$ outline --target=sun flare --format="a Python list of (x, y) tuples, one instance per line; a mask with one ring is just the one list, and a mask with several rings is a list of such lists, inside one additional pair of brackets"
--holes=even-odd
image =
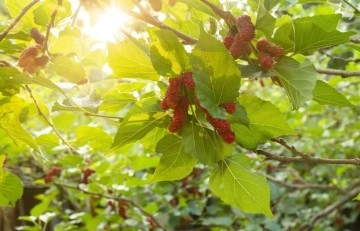
[(97, 17), (97, 19), (93, 25), (88, 25), (85, 29), (85, 33), (93, 39), (98, 41), (109, 42), (117, 40), (121, 34), (120, 28), (121, 30), (129, 20), (129, 16), (124, 13), (121, 9), (115, 7), (111, 7), (106, 10), (102, 14)]

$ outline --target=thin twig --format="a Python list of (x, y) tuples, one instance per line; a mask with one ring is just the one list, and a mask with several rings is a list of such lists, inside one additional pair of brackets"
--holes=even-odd
[(310, 224), (306, 224), (302, 226), (299, 230), (303, 230), (307, 229), (308, 230), (312, 230), (313, 227), (318, 220), (324, 217), (325, 217), (335, 210), (339, 208), (345, 204), (347, 202), (351, 200), (357, 195), (360, 193), (360, 187), (356, 187), (347, 193), (342, 199), (335, 202), (326, 207), (325, 209), (318, 213), (311, 219)]
[(360, 10), (358, 9), (351, 3), (347, 0), (343, 0), (346, 4), (352, 8), (353, 8), (355, 13), (358, 14), (360, 13)]
[(236, 21), (234, 16), (229, 11), (225, 11), (214, 4), (207, 0), (200, 0), (204, 3), (210, 7), (213, 11), (216, 14), (226, 22), (229, 27), (231, 27)]
[(86, 194), (102, 198), (125, 202), (131, 205), (136, 208), (143, 214), (148, 217), (149, 217), (155, 222), (158, 227), (164, 230), (168, 230), (158, 221), (157, 221), (155, 217), (149, 213), (142, 207), (135, 202), (129, 199), (123, 198), (124, 197), (106, 195), (99, 193), (88, 191), (79, 187), (80, 186), (69, 185), (57, 182), (53, 182), (54, 184), (65, 188), (74, 189), (82, 192)]
[(58, 10), (58, 9), (62, 4), (62, 0), (58, 0), (57, 5), (51, 15), (51, 18), (49, 24), (47, 25), (47, 29), (45, 39), (43, 46), (43, 50), (46, 51), (48, 51), (48, 42), (50, 34), (50, 31), (51, 29), (54, 25), (55, 20)]
[(333, 69), (327, 69), (317, 68), (316, 71), (321, 74), (336, 75), (338, 75), (342, 77), (342, 78), (346, 78), (356, 76), (360, 76), (360, 71), (349, 71)]
[(149, 14), (147, 10), (143, 8), (137, 0), (133, 0), (134, 4), (138, 7), (141, 13), (141, 14), (136, 13), (132, 11), (127, 12), (129, 15), (142, 21), (146, 22), (162, 29), (168, 30), (173, 32), (176, 36), (184, 40), (183, 43), (186, 44), (194, 44), (198, 41), (197, 40), (188, 35), (169, 26), (163, 23), (156, 18), (150, 14)]
[(0, 42), (2, 41), (13, 28), (20, 20), (34, 5), (40, 1), (41, 0), (33, 0), (23, 8), (22, 9), (20, 13), (14, 20), (6, 29), (5, 31), (0, 34)]
[(36, 107), (40, 116), (44, 118), (45, 120), (49, 125), (55, 133), (66, 146), (69, 147), (70, 150), (77, 154), (79, 154), (79, 153), (70, 143), (65, 140), (60, 133), (56, 128), (54, 125), (47, 117), (40, 107), (37, 100), (32, 93), (31, 89), (26, 84), (25, 88), (28, 92)]
[(106, 115), (97, 114), (88, 112), (85, 112), (84, 115), (89, 116), (98, 117), (108, 119), (112, 119), (117, 121), (115, 122), (121, 122), (123, 119), (123, 117), (112, 116)]
[(273, 154), (269, 152), (262, 150), (256, 150), (256, 153), (262, 155), (266, 156), (266, 159), (275, 160), (284, 163), (298, 162), (312, 164), (343, 164), (356, 165), (360, 165), (360, 158), (348, 159), (329, 159), (313, 157), (309, 156), (305, 157), (288, 157), (280, 155)]
[(330, 58), (330, 59), (337, 60), (345, 62), (352, 62), (359, 63), (360, 61), (360, 59), (356, 58), (358, 59), (350, 58), (344, 58), (336, 56), (334, 56), (325, 52), (326, 51), (320, 50), (319, 49), (319, 53), (320, 53)]
[(298, 151), (294, 146), (290, 146), (284, 139), (278, 138), (273, 138), (275, 139), (271, 139), (271, 141), (278, 143), (293, 153), (293, 154), (301, 156), (302, 158), (306, 158), (310, 156), (305, 153)]
[(342, 193), (343, 191), (339, 188), (335, 186), (318, 184), (305, 183), (297, 184), (293, 184), (277, 179), (274, 177), (270, 175), (265, 174), (265, 176), (268, 180), (285, 187), (293, 189), (300, 189), (298, 190), (305, 189), (309, 189), (328, 190), (334, 190), (338, 191)]

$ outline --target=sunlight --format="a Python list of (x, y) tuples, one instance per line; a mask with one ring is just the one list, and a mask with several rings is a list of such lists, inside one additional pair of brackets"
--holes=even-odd
[(112, 8), (107, 9), (103, 14), (99, 15), (97, 21), (92, 25), (87, 25), (84, 29), (85, 34), (86, 34), (95, 40), (105, 42), (113, 42), (118, 39), (120, 34), (120, 29), (125, 26), (128, 21), (130, 17), (124, 13), (119, 9), (114, 7), (110, 7)]

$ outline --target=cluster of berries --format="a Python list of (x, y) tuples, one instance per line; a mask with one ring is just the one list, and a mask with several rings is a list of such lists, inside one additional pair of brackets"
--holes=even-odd
[(36, 44), (37, 45), (31, 46), (30, 46), (24, 49), (20, 56), (18, 64), (22, 69), (23, 67), (23, 71), (27, 72), (30, 74), (34, 74), (36, 73), (48, 63), (49, 59), (50, 58), (46, 55), (41, 54), (41, 49), (43, 48), (43, 44), (45, 40), (45, 36), (40, 33), (36, 28), (32, 28), (30, 32), (31, 37), (35, 40)]
[[(231, 129), (229, 121), (225, 119), (215, 118), (213, 118), (211, 114), (204, 108), (200, 105), (200, 104), (196, 97), (195, 104), (198, 108), (204, 112), (206, 116), (206, 120), (213, 126), (215, 130), (222, 138), (225, 142), (230, 144), (234, 142), (235, 140), (235, 134)], [(233, 102), (229, 103), (227, 103), (220, 105), (220, 106), (224, 108), (228, 114), (232, 114), (235, 112), (236, 108), (236, 104)]]
[[(173, 114), (172, 119), (168, 127), (168, 130), (173, 133), (177, 132), (181, 129), (185, 122), (188, 114), (188, 109), (190, 105), (187, 93), (194, 93), (195, 85), (191, 72), (188, 72), (177, 77), (169, 79), (169, 85), (165, 96), (161, 103), (162, 110), (173, 109)], [(192, 98), (194, 98), (195, 104), (198, 108), (206, 114), (206, 118), (209, 123), (213, 126), (216, 131), (223, 139), (227, 143), (233, 143), (235, 140), (235, 133), (230, 129), (230, 124), (227, 120), (214, 118), (211, 115), (206, 109), (201, 106), (195, 94)], [(219, 105), (222, 107), (230, 114), (234, 113), (236, 109), (236, 104), (232, 102)]]
[(223, 42), (225, 46), (230, 52), (234, 58), (234, 59), (241, 58), (247, 58), (251, 52), (251, 40), (254, 38), (255, 34), (255, 27), (253, 23), (252, 24), (251, 19), (250, 17), (246, 15), (241, 15), (243, 16), (238, 17), (236, 21), (236, 26), (234, 26), (231, 30), (229, 34), (225, 37)]
[(193, 90), (195, 86), (195, 82), (193, 80), (191, 71), (177, 77), (169, 79), (169, 85), (167, 90), (166, 95), (162, 101), (161, 106), (162, 110), (173, 109), (173, 115), (172, 120), (168, 128), (170, 132), (174, 133), (180, 130), (185, 122), (187, 117), (188, 109), (190, 104), (188, 99), (186, 95), (184, 87), (190, 90)]
[(45, 183), (49, 183), (52, 182), (52, 177), (60, 174), (61, 172), (61, 168), (56, 166), (53, 166), (53, 168), (52, 166), (46, 175), (44, 179)]
[(261, 68), (266, 71), (270, 69), (274, 63), (278, 61), (281, 57), (285, 55), (285, 51), (283, 48), (276, 45), (272, 44), (266, 39), (261, 39), (257, 41), (256, 47), (259, 52), (258, 60)]

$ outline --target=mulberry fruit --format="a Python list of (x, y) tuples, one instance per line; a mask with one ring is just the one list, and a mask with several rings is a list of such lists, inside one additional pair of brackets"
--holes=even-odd
[(182, 78), (180, 78), (176, 77), (178, 78), (170, 78), (169, 81), (169, 85), (168, 89), (166, 93), (166, 99), (168, 107), (172, 109), (175, 109), (179, 101), (181, 95), (182, 87), (182, 82), (183, 84)]
[(273, 63), (273, 62), (272, 58), (270, 54), (266, 52), (261, 52), (258, 57), (260, 66), (263, 70), (267, 71), (268, 70), (272, 67)]
[(192, 74), (191, 72), (187, 72), (189, 73), (185, 73), (183, 76), (182, 74), (183, 82), (186, 88), (193, 90), (195, 87), (195, 83), (193, 79)]
[(234, 40), (234, 35), (228, 34), (230, 35), (228, 35), (224, 38), (223, 43), (228, 50), (229, 50)]
[(181, 96), (178, 104), (174, 110), (173, 117), (168, 129), (170, 132), (174, 133), (180, 130), (186, 120), (189, 104), (189, 102), (186, 96)]
[(235, 112), (236, 108), (236, 103), (232, 102), (230, 103), (225, 103), (221, 105), (226, 111), (228, 114), (233, 114)]

